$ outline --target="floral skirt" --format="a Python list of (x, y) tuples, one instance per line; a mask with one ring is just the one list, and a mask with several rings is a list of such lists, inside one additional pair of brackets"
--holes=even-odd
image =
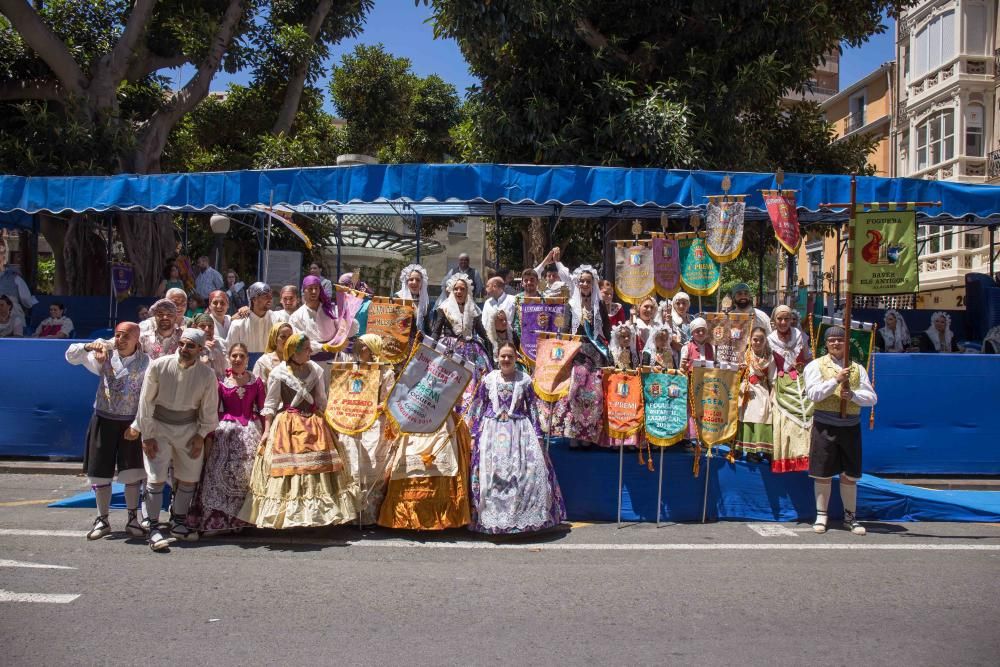
[[(357, 485), (347, 471), (342, 469), (336, 472), (305, 473), (277, 476), (272, 475), (272, 457), (279, 433), (308, 431), (304, 420), (323, 420), (316, 415), (305, 415), (301, 413), (284, 411), (279, 413), (272, 424), (271, 435), (262, 452), (255, 457), (250, 483), (250, 491), (237, 518), (262, 528), (282, 529), (300, 527), (313, 527), (348, 523), (357, 517), (356, 503)], [(340, 461), (346, 459), (343, 449), (331, 434), (332, 444)], [(296, 423), (283, 423), (290, 420)]]
[(530, 420), (525, 418), (500, 421), (494, 418), (484, 418), (479, 436), (473, 443), (471, 464), (472, 482), (471, 506), (472, 512), (471, 530), (490, 534), (531, 532), (559, 525), (566, 517), (565, 505), (553, 469), (542, 444)]
[(203, 467), (201, 483), (188, 515), (188, 526), (201, 531), (227, 530), (251, 525), (237, 518), (246, 498), (249, 488), (255, 455), (261, 436), (261, 427), (252, 419), (246, 426), (234, 421), (224, 421), (216, 428), (211, 449)]
[(607, 440), (602, 444), (602, 436), (604, 429), (604, 401), (602, 387), (602, 374), (599, 368), (591, 370), (585, 365), (581, 364), (573, 367), (570, 391), (567, 396), (554, 403), (539, 401), (540, 422), (543, 432), (555, 437), (564, 437), (607, 446)]

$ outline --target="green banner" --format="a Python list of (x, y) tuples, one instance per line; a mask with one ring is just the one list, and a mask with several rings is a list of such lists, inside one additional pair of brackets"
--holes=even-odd
[(915, 212), (911, 210), (897, 211), (858, 212), (854, 220), (852, 278), (850, 289), (852, 294), (871, 295), (887, 295), (918, 292), (918, 273), (916, 251), (916, 227)]
[[(873, 338), (871, 325), (866, 325), (869, 329), (859, 328), (852, 328), (850, 343), (851, 348), (850, 353), (851, 360), (857, 362), (867, 369), (872, 348)], [(824, 338), (826, 330), (834, 325), (826, 321), (830, 318), (823, 318), (816, 333), (814, 354), (815, 358), (828, 354)]]
[(696, 235), (678, 235), (679, 241), (681, 271), (680, 280), (682, 286), (689, 295), (696, 296), (707, 296), (713, 293), (719, 288), (720, 276), (719, 266), (709, 254), (703, 237)]

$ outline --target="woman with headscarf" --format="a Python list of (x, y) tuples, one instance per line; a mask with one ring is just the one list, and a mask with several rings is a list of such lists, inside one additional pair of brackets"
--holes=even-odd
[(488, 374), (478, 389), (470, 413), (472, 437), (471, 472), (471, 501), (472, 517), (471, 530), (491, 534), (510, 534), (537, 531), (558, 525), (565, 519), (566, 511), (554, 470), (544, 449), (536, 398), (532, 385), (531, 377), (517, 368), (518, 347), (510, 342), (502, 342), (499, 351), (499, 368)]
[(426, 269), (418, 264), (410, 264), (403, 269), (400, 275), (400, 289), (395, 293), (396, 298), (410, 299), (416, 302), (415, 312), (414, 329), (426, 335), (430, 332), (431, 319), (429, 315), (428, 277)]
[(263, 381), (266, 387), (271, 370), (282, 362), (281, 354), (286, 340), (295, 332), (291, 324), (278, 322), (272, 326), (268, 336), (264, 354), (259, 357), (253, 368), (253, 375)]
[(739, 393), (739, 425), (735, 445), (736, 451), (745, 453), (748, 459), (759, 462), (762, 455), (769, 457), (773, 455), (772, 400), (772, 389), (776, 374), (774, 356), (767, 339), (767, 332), (761, 327), (754, 327), (750, 334), (750, 343), (745, 350), (743, 363), (746, 369)]
[(205, 332), (205, 343), (201, 355), (201, 362), (212, 368), (219, 380), (225, 377), (228, 365), (227, 352), (227, 346), (224, 340), (217, 339), (214, 334), (215, 319), (207, 313), (201, 313), (193, 319), (192, 326)]
[(950, 315), (943, 311), (938, 311), (932, 314), (929, 327), (923, 332), (920, 342), (920, 351), (928, 353), (956, 353), (961, 351), (958, 346), (950, 326), (951, 322)]
[(658, 324), (653, 330), (642, 352), (642, 365), (652, 367), (658, 371), (677, 369), (677, 362), (672, 345), (673, 330), (669, 325)]
[(772, 429), (774, 442), (771, 472), (808, 471), (811, 431), (815, 407), (806, 394), (803, 372), (805, 366), (812, 358), (810, 347), (803, 333), (792, 325), (792, 309), (786, 305), (778, 305), (773, 312), (775, 327), (767, 340), (773, 352), (776, 376), (774, 383), (772, 406)]
[(471, 291), (472, 281), (466, 274), (458, 273), (451, 276), (446, 284), (447, 297), (437, 306), (431, 336), (437, 342), (444, 345), (448, 352), (463, 358), (475, 367), (474, 377), (466, 388), (461, 405), (455, 407), (463, 413), (474, 395), (476, 387), (493, 368), (493, 356), (487, 335), (480, 317), (480, 311), (472, 299)]
[(262, 437), (262, 429), (260, 413), (264, 406), (266, 390), (264, 383), (248, 371), (249, 354), (244, 343), (235, 343), (229, 349), (228, 358), (229, 366), (219, 384), (219, 424), (210, 440), (206, 442), (205, 461), (200, 484), (187, 519), (189, 527), (200, 532), (216, 533), (240, 529), (250, 524), (237, 518), (248, 492), (256, 451)]
[(611, 329), (605, 304), (601, 300), (598, 285), (601, 277), (592, 266), (582, 265), (574, 271), (571, 278), (572, 292), (568, 306), (566, 319), (569, 326), (565, 333), (582, 336), (583, 344), (573, 359), (570, 390), (567, 396), (554, 403), (543, 402), (540, 407), (543, 429), (556, 437), (569, 437), (571, 448), (600, 443), (604, 425), (604, 404), (601, 369), (608, 363), (608, 343), (611, 337)]
[(286, 340), (282, 356), (283, 362), (271, 371), (262, 414), (265, 424), (255, 458), (248, 495), (239, 515), (240, 519), (262, 528), (279, 529), (343, 524), (356, 519), (356, 485), (344, 467), (346, 456), (323, 417), (327, 400), (326, 388), (321, 367), (311, 360), (310, 340), (303, 334), (295, 333)]
[(899, 353), (907, 351), (911, 344), (911, 338), (905, 321), (897, 309), (888, 309), (884, 316), (884, 325), (879, 331), (879, 338), (877, 342), (877, 350), (884, 352)]
[[(375, 423), (365, 431), (354, 435), (338, 433), (337, 437), (346, 455), (348, 467), (358, 485), (357, 506), (361, 525), (370, 525), (376, 523), (385, 492), (387, 467), (393, 442), (385, 436), (385, 415), (380, 411)], [(356, 362), (381, 364), (383, 342), (379, 335), (365, 334), (357, 338), (353, 348)], [(381, 373), (378, 404), (384, 404), (395, 382), (395, 375), (390, 364), (385, 364)]]
[(690, 298), (687, 293), (680, 291), (675, 294), (671, 301), (671, 318), (675, 334), (679, 337), (679, 345), (685, 345), (691, 338), (691, 329), (690, 324), (693, 318), (689, 311), (690, 309)]

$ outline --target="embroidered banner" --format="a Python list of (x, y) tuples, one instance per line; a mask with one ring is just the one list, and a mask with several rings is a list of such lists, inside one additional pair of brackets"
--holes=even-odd
[(410, 335), (415, 314), (415, 301), (407, 299), (373, 296), (367, 310), (366, 333), (381, 336), (383, 343), (383, 361), (394, 364), (404, 361), (410, 352)]
[(916, 229), (915, 210), (896, 211), (891, 208), (887, 211), (858, 212), (853, 222), (852, 248), (849, 247), (848, 257), (853, 257), (850, 288), (852, 294), (875, 295), (888, 295), (918, 292), (918, 274), (916, 246)]
[(801, 236), (797, 213), (795, 197), (795, 191), (789, 190), (763, 190), (762, 194), (772, 225), (777, 240), (788, 253), (793, 255), (797, 254), (801, 241)]
[(743, 362), (745, 350), (749, 342), (750, 334), (754, 321), (752, 315), (748, 313), (703, 313), (702, 316), (707, 322), (710, 341), (714, 348), (714, 360), (738, 365)]
[(643, 393), (642, 380), (639, 371), (621, 371), (604, 367), (602, 377), (608, 430), (609, 436), (617, 438), (625, 438), (638, 432), (644, 424)]
[(381, 379), (381, 365), (376, 363), (348, 363), (339, 362), (331, 364), (331, 377), (325, 414), (327, 421), (333, 429), (339, 433), (350, 435), (361, 433), (369, 429), (377, 420), (379, 409), (379, 391)]
[(531, 362), (535, 362), (539, 333), (544, 332), (559, 333), (565, 325), (565, 314), (567, 299), (562, 297), (547, 298), (539, 297), (524, 297), (520, 305), (520, 321), (521, 325), (520, 344), (521, 351)]
[(675, 237), (654, 232), (652, 236), (652, 247), (654, 271), (654, 279), (656, 292), (660, 297), (671, 298), (679, 291), (680, 281), (679, 244)]
[(353, 322), (367, 295), (363, 292), (335, 284), (335, 294), (337, 310), (336, 315), (336, 327), (334, 335), (328, 342), (332, 352), (339, 352), (346, 344), (349, 338)]
[(134, 268), (129, 264), (119, 264), (117, 263), (112, 265), (112, 281), (117, 301), (120, 302), (129, 297), (134, 278)]
[(536, 360), (532, 376), (533, 386), (538, 397), (549, 402), (555, 402), (569, 393), (571, 383), (572, 361), (582, 345), (583, 336), (560, 335), (549, 333), (539, 333)]
[(637, 305), (655, 292), (653, 257), (652, 241), (616, 241), (615, 246), (615, 292), (620, 299), (633, 305)]
[(718, 289), (720, 281), (719, 267), (708, 253), (704, 238), (697, 234), (687, 233), (678, 236), (679, 242), (681, 273), (680, 271), (680, 282), (685, 291), (694, 296), (706, 296), (712, 294)]
[[(874, 342), (875, 328), (872, 323), (865, 323), (852, 320), (852, 324), (850, 340), (850, 360), (857, 362), (867, 369), (869, 365), (870, 357)], [(824, 338), (826, 331), (836, 323), (837, 326), (843, 326), (843, 320), (839, 318), (822, 317), (819, 321), (819, 325), (813, 341), (814, 351), (814, 358), (828, 354)]]
[(725, 263), (731, 261), (739, 255), (742, 249), (745, 207), (744, 196), (713, 196), (708, 198), (706, 225), (707, 236), (706, 245), (709, 253), (716, 262)]
[(644, 411), (644, 424), (647, 441), (652, 445), (667, 446), (675, 444), (685, 437), (688, 420), (688, 379), (683, 373), (675, 371), (655, 372), (643, 369), (642, 376)]
[(739, 393), (739, 374), (737, 367), (726, 364), (720, 367), (707, 367), (705, 362), (694, 361), (691, 371), (691, 394), (692, 416), (696, 423), (699, 441), (708, 446), (715, 446), (729, 441), (736, 435), (738, 423)]
[(424, 337), (400, 375), (387, 401), (387, 411), (403, 433), (432, 433), (441, 427), (462, 396), (465, 389), (471, 380), (474, 368), (471, 364), (448, 355), (443, 347), (439, 347), (433, 339)]

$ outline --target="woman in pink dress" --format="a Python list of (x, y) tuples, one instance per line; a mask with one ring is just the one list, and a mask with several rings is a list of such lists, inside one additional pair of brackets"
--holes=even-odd
[(210, 443), (206, 443), (205, 461), (201, 481), (194, 504), (188, 515), (189, 526), (201, 532), (216, 533), (235, 530), (250, 525), (236, 518), (248, 492), (255, 453), (262, 436), (260, 412), (264, 404), (266, 389), (261, 379), (252, 375), (247, 369), (249, 357), (246, 346), (235, 342), (229, 350), (229, 368), (224, 379), (219, 382), (219, 400), (220, 422)]

